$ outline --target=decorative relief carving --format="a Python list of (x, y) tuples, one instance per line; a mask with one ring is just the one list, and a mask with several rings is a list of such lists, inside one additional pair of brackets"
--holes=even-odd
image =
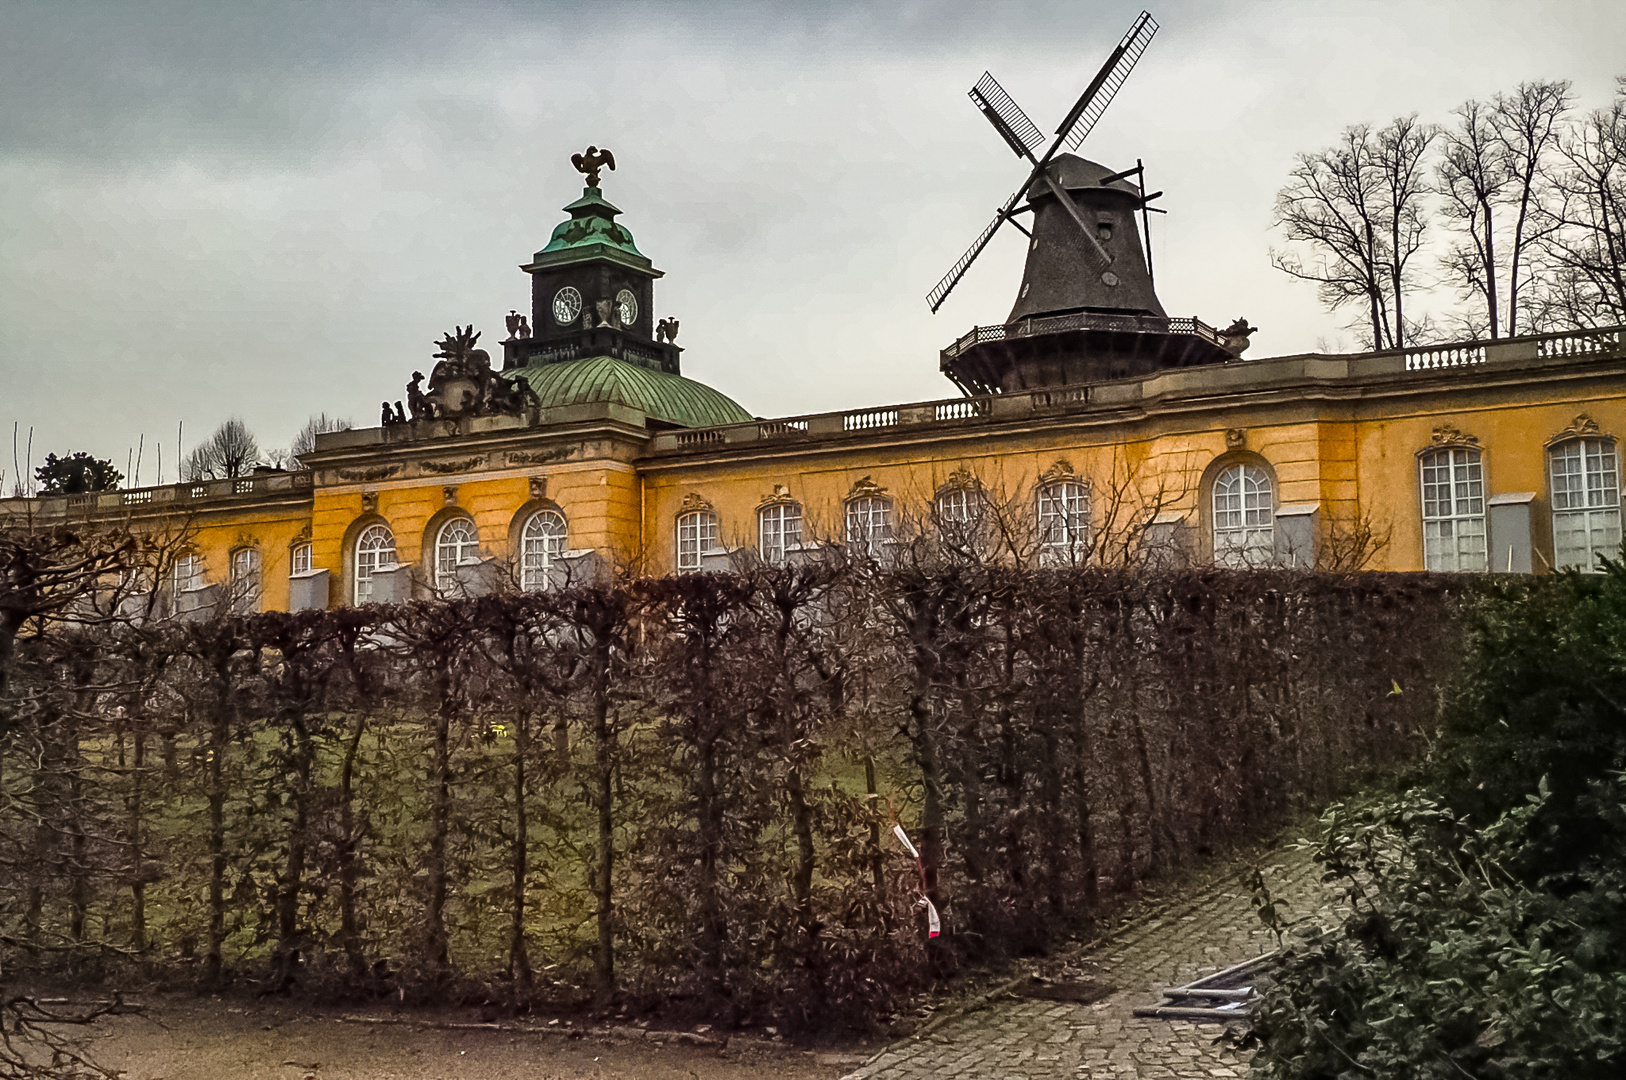
[(690, 492), (684, 498), (680, 507), (680, 513), (686, 513), (696, 511), (713, 511), (713, 504), (696, 492)]
[(533, 500), (542, 500), (547, 498), (547, 478), (544, 476), (532, 476), (529, 481), (530, 498)]
[(456, 485), (448, 485), (443, 487), (443, 492), (444, 504), (448, 506), (456, 505), (458, 488)]
[(874, 482), (870, 476), (866, 475), (854, 483), (848, 494), (848, 498), (869, 497), (877, 497), (884, 496), (887, 489)]
[(776, 505), (792, 504), (796, 502), (785, 485), (775, 484), (771, 494), (765, 495), (759, 503), (759, 507), (766, 507)]
[(1600, 426), (1587, 414), (1583, 413), (1577, 415), (1566, 428), (1557, 435), (1553, 441), (1558, 441), (1578, 437), (1596, 436), (1600, 434)]
[(1454, 445), (1477, 446), (1479, 441), (1477, 436), (1465, 434), (1453, 424), (1446, 423), (1434, 428), (1431, 438), (1432, 444), (1439, 446)]
[(362, 495), (362, 507), (364, 513), (377, 513), (378, 505), (378, 496), (376, 492), (364, 492)]
[(420, 467), (426, 471), (441, 474), (446, 474), (466, 472), (474, 470), (484, 463), (486, 458), (482, 455), (451, 461), (425, 460), (420, 462)]
[(1071, 463), (1063, 459), (1059, 459), (1040, 475), (1039, 479), (1041, 486), (1045, 486), (1064, 481), (1077, 481), (1078, 477)]
[(1240, 428), (1228, 428), (1225, 433), (1227, 449), (1239, 450), (1246, 448), (1247, 436), (1246, 429)]
[(374, 482), (392, 477), (401, 471), (401, 465), (395, 464), (362, 468), (341, 468), (335, 471), (341, 479), (357, 482)]
[(574, 452), (573, 448), (566, 447), (551, 450), (529, 451), (510, 451), (506, 453), (505, 459), (510, 466), (548, 464), (568, 459)]
[(980, 490), (981, 484), (977, 477), (964, 467), (951, 472), (940, 490), (945, 491), (971, 491)]

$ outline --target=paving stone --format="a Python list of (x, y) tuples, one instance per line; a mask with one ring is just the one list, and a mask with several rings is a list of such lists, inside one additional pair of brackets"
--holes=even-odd
[[(1096, 968), (1098, 978), (1117, 988), (1111, 996), (1088, 1007), (1009, 999), (949, 1020), (930, 1035), (897, 1043), (846, 1080), (911, 1080), (915, 1077), (964, 1077), (970, 1080), (1106, 1080), (1189, 1080), (1246, 1076), (1249, 1056), (1217, 1041), (1223, 1025), (1133, 1018), (1132, 1008), (1156, 1003), (1161, 988), (1188, 982), (1275, 948), (1275, 937), (1257, 920), (1248, 894), (1239, 888), (1244, 866), (1219, 867), (1156, 915), (1124, 926), (1114, 937), (1076, 960)], [(1330, 896), (1306, 853), (1289, 849), (1272, 853), (1264, 862), (1266, 880), (1276, 898), (1296, 917), (1314, 916), (1325, 925), (1334, 919)]]

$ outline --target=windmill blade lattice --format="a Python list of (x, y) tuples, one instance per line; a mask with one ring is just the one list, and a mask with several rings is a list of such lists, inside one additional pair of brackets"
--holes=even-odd
[(1148, 46), (1159, 27), (1149, 12), (1143, 11), (1064, 121), (1057, 129), (1057, 133), (1070, 150), (1076, 149), (1093, 128)]
[(976, 240), (927, 296), (931, 312), (935, 313), (952, 290), (1007, 218), (1010, 210), (1019, 199), (1021, 191), (1011, 197), (1005, 209), (993, 219)]
[(968, 95), (1017, 155), (1032, 158), (1044, 142), (1044, 136), (1038, 127), (1006, 92), (990, 73), (986, 71)]

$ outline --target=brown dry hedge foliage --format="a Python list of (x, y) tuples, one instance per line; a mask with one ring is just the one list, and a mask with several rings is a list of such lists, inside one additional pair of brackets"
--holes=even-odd
[[(1456, 581), (1419, 575), (1015, 569), (943, 562), (927, 566), (798, 565), (439, 603), (91, 627), (42, 624), (18, 636), (0, 734), (0, 958), (8, 972), (252, 984), (288, 993), (428, 999), (477, 993), (512, 1002), (659, 1004), (670, 1017), (822, 1028), (871, 1022), (935, 979), (1051, 947), (1145, 878), (1222, 847), (1415, 748), (1457, 657)], [(943, 915), (943, 936), (925, 940), (922, 884)], [(896, 819), (923, 853), (919, 870), (890, 834)]]

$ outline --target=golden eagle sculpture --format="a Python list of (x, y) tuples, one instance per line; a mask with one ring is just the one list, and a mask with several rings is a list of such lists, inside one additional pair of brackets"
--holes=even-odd
[(572, 154), (571, 161), (575, 169), (586, 176), (588, 186), (597, 188), (600, 183), (600, 170), (606, 166), (613, 172), (616, 167), (613, 153), (607, 149), (602, 150), (590, 144), (585, 153)]

